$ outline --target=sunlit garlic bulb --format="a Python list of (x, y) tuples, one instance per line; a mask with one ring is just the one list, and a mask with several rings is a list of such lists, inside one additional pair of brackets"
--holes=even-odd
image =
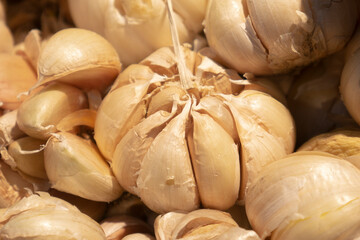
[(338, 51), (343, 48), (352, 35), (357, 22), (358, 15), (356, 7), (357, 2), (353, 0), (343, 1), (320, 1), (316, 0), (306, 1), (294, 0), (290, 1), (282, 0), (257, 1), (253, 0), (229, 0), (219, 1), (213, 0), (209, 5), (205, 20), (205, 31), (210, 47), (214, 49), (226, 65), (231, 67), (242, 73), (248, 72), (258, 75), (266, 75), (287, 72), (297, 67), (306, 65), (320, 58)]
[[(69, 2), (72, 17), (77, 27), (88, 29), (98, 33), (103, 36), (114, 46), (118, 53), (122, 62), (126, 66), (138, 62), (157, 49), (166, 46), (171, 45), (171, 37), (167, 15), (166, 5), (164, 0), (94, 0), (90, 1), (84, 0), (73, 0)], [(178, 26), (180, 38), (181, 42), (191, 42), (194, 38), (196, 34), (202, 30), (202, 25), (208, 0), (175, 0), (173, 4), (176, 14), (176, 22)]]

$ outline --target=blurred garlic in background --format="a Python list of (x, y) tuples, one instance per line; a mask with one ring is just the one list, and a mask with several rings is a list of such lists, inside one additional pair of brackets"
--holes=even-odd
[[(91, 1), (83, 0), (70, 0), (69, 4), (71, 15), (77, 27), (91, 30), (98, 33), (103, 36), (115, 47), (124, 66), (139, 62), (148, 55), (160, 47), (168, 46), (172, 44), (166, 5), (164, 0), (95, 0)], [(187, 0), (175, 0), (173, 4), (175, 13), (175, 18), (181, 43), (182, 42), (192, 42), (195, 37), (202, 29), (202, 22), (204, 18), (208, 0), (199, 0), (195, 1)]]
[(213, 0), (209, 4), (205, 19), (205, 31), (209, 46), (215, 50), (225, 65), (235, 69), (241, 73), (252, 73), (256, 75), (267, 75), (288, 72), (297, 67), (301, 67), (321, 58), (341, 50), (353, 34), (358, 18), (356, 0), (342, 1), (285, 1), (281, 0), (261, 1), (248, 0), (244, 1), (236, 0), (229, 0), (219, 1)]

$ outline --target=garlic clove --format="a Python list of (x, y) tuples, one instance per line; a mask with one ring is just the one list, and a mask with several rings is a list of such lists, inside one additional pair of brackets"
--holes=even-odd
[(25, 53), (31, 64), (34, 70), (35, 69), (36, 71), (41, 48), (42, 44), (42, 39), (40, 35), (41, 34), (39, 30), (35, 29), (32, 29), (27, 35), (24, 40)]
[(169, 86), (163, 88), (151, 98), (147, 111), (147, 115), (151, 115), (158, 111), (162, 110), (163, 111), (171, 112), (173, 105), (174, 101), (178, 99), (183, 99), (186, 94), (186, 92), (179, 86)]
[(109, 240), (123, 239), (126, 236), (130, 234), (137, 233), (151, 233), (152, 231), (151, 227), (140, 219), (131, 216), (123, 215), (117, 215), (119, 216), (115, 216), (106, 218), (100, 222), (100, 224), (105, 233), (106, 238)]
[(55, 80), (73, 85), (86, 90), (97, 89), (103, 92), (107, 87), (111, 85), (121, 70), (121, 63), (115, 50), (109, 42), (99, 35), (88, 30), (76, 28), (69, 28), (60, 31), (54, 34), (41, 49), (38, 62), (38, 74), (39, 80), (38, 85), (50, 82)]
[(83, 109), (76, 111), (69, 114), (63, 118), (62, 118), (58, 124), (56, 124), (56, 129), (59, 131), (68, 132), (72, 130), (77, 126), (81, 125), (89, 127), (93, 129), (95, 125), (95, 121), (97, 112), (95, 110), (87, 109)]
[(13, 141), (21, 137), (25, 136), (25, 133), (20, 130), (17, 124), (17, 110), (13, 110), (6, 113), (0, 116), (0, 146), (6, 146), (10, 144)]
[(177, 225), (186, 214), (187, 213), (177, 212), (167, 212), (167, 213), (160, 215), (155, 219), (154, 226), (156, 239), (160, 240), (164, 240), (171, 239), (171, 235), (173, 231)]
[(69, 114), (80, 109), (87, 107), (87, 100), (85, 94), (80, 90), (72, 86), (62, 83), (55, 83), (45, 87), (40, 91), (22, 103), (18, 110), (17, 121), (20, 129), (30, 136), (37, 138), (46, 140), (52, 133), (57, 132), (56, 126), (61, 120), (63, 118)]
[(60, 132), (55, 134), (49, 139), (44, 152), (45, 169), (53, 188), (91, 200), (96, 201), (109, 202), (115, 200), (122, 194), (123, 190), (116, 180), (109, 166), (97, 150), (96, 146), (77, 136), (70, 133)]
[(193, 210), (199, 207), (199, 200), (198, 191), (194, 177), (187, 145), (185, 137), (186, 124), (188, 120), (191, 106), (191, 101), (189, 100), (180, 114), (170, 121), (163, 130), (159, 133), (150, 146), (143, 160), (137, 181), (137, 185), (139, 190), (139, 196), (150, 209), (159, 213), (167, 212), (173, 210), (179, 210), (188, 211)]
[(12, 110), (17, 109), (23, 100), (18, 98), (18, 96), (20, 93), (28, 91), (36, 82), (36, 76), (32, 69), (22, 57), (14, 55), (2, 53), (0, 56), (0, 105), (2, 104), (1, 108)]
[(130, 193), (137, 194), (139, 190), (138, 190), (136, 182), (139, 174), (144, 157), (153, 141), (156, 137), (163, 129), (168, 122), (173, 118), (176, 112), (176, 109), (170, 113), (163, 111), (159, 111), (146, 118), (127, 132), (116, 147), (113, 158), (112, 167), (114, 174), (122, 187)]
[(272, 239), (335, 239), (348, 231), (353, 226), (359, 222), (359, 211), (360, 180), (360, 171), (353, 165), (333, 155), (321, 152), (308, 152), (304, 151), (289, 155), (264, 167), (249, 187), (245, 201), (246, 211), (252, 226), (262, 239), (271, 236)]
[(133, 233), (128, 235), (121, 239), (126, 240), (155, 240), (155, 239), (152, 235), (148, 234), (140, 233)]
[(37, 239), (41, 240), (58, 238), (59, 239), (100, 239), (107, 240), (103, 232), (98, 223), (79, 211), (68, 211), (70, 210), (56, 207), (45, 207), (38, 209), (31, 209), (11, 217), (0, 230), (0, 238), (9, 240), (16, 239)]
[(240, 168), (238, 148), (233, 139), (228, 133), (207, 114), (201, 114), (193, 110), (191, 114), (193, 121), (193, 130), (188, 136), (188, 143), (191, 155), (192, 163), (202, 205), (207, 208), (213, 208), (221, 210), (227, 209), (234, 205), (238, 197), (240, 182)]
[(13, 37), (10, 30), (3, 21), (0, 20), (0, 33), (1, 37), (0, 44), (0, 53), (11, 53), (13, 49), (14, 45), (14, 42)]
[(205, 32), (209, 44), (227, 65), (241, 73), (250, 72), (258, 74), (265, 74), (271, 71), (267, 64), (266, 55), (266, 49), (258, 38), (254, 28), (252, 20), (248, 15), (248, 10), (240, 1), (228, 0), (222, 1), (210, 1), (205, 19)]
[(359, 87), (359, 78), (360, 70), (358, 67), (358, 61), (360, 61), (360, 51), (359, 49), (353, 53), (346, 61), (341, 75), (340, 88), (339, 86), (341, 97), (349, 113), (356, 122), (358, 124), (360, 124), (360, 112), (357, 105), (360, 100)]
[[(16, 172), (14, 171), (6, 164), (0, 159), (0, 209), (3, 208), (9, 207), (16, 203), (22, 198), (31, 194), (32, 189), (32, 185), (28, 182)], [(1, 228), (1, 223), (0, 226)]]
[(41, 147), (45, 145), (46, 141), (37, 139), (30, 137), (23, 137), (12, 142), (8, 147), (8, 152), (10, 156), (14, 159), (17, 169), (26, 174), (30, 176), (47, 180), (47, 177), (44, 165), (44, 154)]
[[(97, 116), (95, 122), (94, 133), (94, 137), (101, 152), (108, 161), (112, 160), (114, 151), (116, 146), (129, 129), (135, 125), (144, 117), (146, 112), (145, 108), (145, 104), (142, 99), (148, 90), (149, 83), (140, 81), (122, 87), (115, 90), (106, 95), (101, 104), (97, 112)], [(114, 128), (118, 129), (114, 132)]]

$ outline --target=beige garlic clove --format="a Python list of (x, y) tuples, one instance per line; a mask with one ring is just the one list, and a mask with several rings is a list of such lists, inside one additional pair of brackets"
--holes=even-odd
[(17, 121), (20, 129), (30, 136), (37, 138), (46, 140), (52, 133), (57, 132), (56, 126), (64, 117), (73, 112), (87, 107), (87, 100), (85, 94), (77, 88), (63, 83), (54, 83), (45, 87), (26, 101), (18, 108)]
[(38, 75), (39, 80), (38, 85), (50, 82), (55, 80), (73, 85), (86, 90), (97, 89), (103, 92), (107, 87), (111, 85), (121, 70), (121, 64), (116, 52), (110, 43), (98, 34), (84, 29), (76, 28), (68, 28), (55, 33), (46, 43), (41, 49), (38, 62)]
[(140, 233), (133, 233), (128, 235), (121, 239), (126, 240), (155, 240), (155, 239), (152, 235), (148, 234)]
[(105, 233), (105, 237), (106, 236), (108, 240), (113, 240), (122, 239), (126, 236), (130, 234), (137, 233), (152, 233), (152, 229), (148, 224), (141, 220), (137, 218), (131, 216), (125, 215), (117, 215), (119, 216), (115, 216), (106, 218), (100, 222), (100, 224)]
[[(240, 184), (240, 173), (239, 150), (232, 137), (212, 118), (206, 114), (201, 114), (193, 110), (191, 114), (193, 122), (193, 130), (188, 136), (188, 143), (191, 155), (192, 163), (202, 205), (206, 208), (213, 208), (221, 210), (225, 210), (234, 205), (238, 197)], [(218, 196), (224, 196), (219, 199)]]
[(202, 239), (252, 239), (256, 240), (260, 239), (255, 232), (239, 228), (236, 223), (229, 214), (221, 211), (208, 209), (201, 209), (186, 213), (181, 213), (171, 212), (158, 216), (155, 222), (155, 234), (158, 240), (183, 239), (193, 240)]
[(68, 132), (72, 131), (75, 127), (82, 126), (86, 126), (92, 129), (94, 128), (95, 124), (96, 114), (97, 114), (96, 110), (86, 109), (83, 109), (76, 111), (69, 114), (62, 119), (60, 121), (57, 125), (56, 123), (56, 129), (60, 131), (67, 132)]
[(140, 197), (149, 208), (156, 212), (161, 213), (166, 212), (170, 209), (174, 209), (188, 211), (198, 208), (199, 202), (198, 190), (193, 173), (189, 152), (185, 136), (186, 128), (186, 123), (188, 119), (191, 105), (191, 101), (188, 101), (184, 107), (181, 113), (171, 120), (166, 126), (156, 137), (151, 144), (143, 159), (137, 182)]
[[(31, 184), (28, 182), (21, 176), (1, 160), (0, 161), (0, 209), (12, 206), (14, 204), (24, 197), (30, 195), (33, 188)], [(1, 223), (0, 226), (1, 228)]]
[(139, 192), (137, 185), (137, 181), (144, 157), (156, 137), (163, 129), (166, 125), (174, 116), (176, 112), (176, 108), (171, 114), (165, 111), (159, 111), (151, 115), (129, 130), (116, 147), (113, 158), (112, 165), (111, 167), (117, 179), (122, 187), (129, 192), (137, 195)]
[(356, 167), (344, 160), (328, 153), (318, 152), (308, 152), (304, 151), (289, 155), (266, 166), (256, 177), (248, 189), (245, 201), (246, 211), (252, 226), (262, 239), (271, 236), (271, 239), (339, 239), (353, 230), (350, 229), (359, 223), (360, 185), (360, 171)]
[(27, 35), (24, 40), (24, 51), (31, 64), (34, 70), (35, 69), (36, 71), (41, 48), (44, 43), (44, 41), (46, 41), (41, 38), (41, 32), (36, 29), (32, 29)]
[[(146, 112), (145, 107), (145, 103), (141, 100), (146, 93), (150, 83), (139, 81), (141, 82), (136, 82), (115, 90), (107, 94), (97, 112), (94, 131), (94, 137), (101, 152), (108, 161), (112, 161), (114, 151), (116, 146), (129, 129), (139, 122), (144, 117)], [(113, 131), (115, 127), (117, 130)]]
[(28, 91), (36, 82), (36, 75), (26, 61), (20, 56), (2, 53), (0, 56), (0, 102), (1, 108), (12, 110), (17, 109), (23, 100), (23, 98), (17, 98), (20, 93)]
[(359, 92), (360, 90), (359, 85), (360, 79), (359, 77), (360, 71), (358, 67), (358, 63), (360, 60), (360, 51), (358, 48), (346, 61), (344, 67), (341, 74), (340, 87), (340, 94), (346, 108), (350, 114), (357, 124), (360, 124), (360, 112), (358, 108), (358, 103), (360, 100), (360, 96)]
[(10, 30), (6, 25), (5, 22), (0, 20), (0, 33), (1, 37), (0, 44), (0, 53), (11, 53), (13, 49), (14, 45), (14, 40)]
[[(345, 58), (346, 60), (350, 58), (360, 47), (360, 26), (358, 26), (354, 34), (351, 39), (348, 43), (345, 49)], [(360, 6), (359, 3), (358, 6)]]
[(14, 239), (78, 239), (101, 239), (105, 240), (106, 238), (99, 224), (86, 215), (80, 212), (77, 208), (66, 202), (39, 192), (40, 196), (35, 194), (27, 198), (23, 199), (19, 202), (6, 210), (0, 219), (0, 238), (9, 240)]
[[(260, 2), (251, 0), (244, 1), (234, 0), (212, 1), (209, 5), (205, 20), (205, 31), (210, 47), (214, 48), (217, 53), (227, 65), (242, 73), (250, 72), (256, 75), (267, 75), (288, 72), (295, 68), (311, 63), (318, 59), (342, 49), (353, 34), (357, 20), (356, 2), (352, 1), (332, 3), (334, 2), (325, 3), (316, 1), (305, 2), (301, 1), (264, 1)], [(335, 17), (339, 12), (343, 14), (341, 18)]]
[(6, 146), (8, 145), (13, 141), (23, 136), (25, 136), (25, 133), (20, 130), (17, 124), (17, 110), (13, 110), (6, 113), (0, 116), (0, 146)]
[[(139, 62), (148, 55), (160, 47), (171, 45), (171, 37), (165, 1), (161, 0), (146, 1), (140, 0), (123, 0), (119, 1), (109, 0), (84, 1), (79, 0), (69, 2), (72, 17), (77, 27), (88, 29), (96, 32), (105, 37), (115, 48), (125, 66)], [(188, 42), (192, 41), (197, 33), (203, 29), (202, 24), (208, 0), (188, 1), (178, 0), (173, 4), (176, 11), (176, 22), (178, 26), (179, 34), (181, 42)], [(92, 19), (87, 19), (89, 15), (93, 16)]]
[(332, 131), (315, 136), (307, 141), (298, 148), (297, 151), (320, 151), (329, 153), (335, 155), (344, 159), (349, 160), (356, 165), (360, 164), (360, 156), (356, 156), (360, 154), (360, 129), (336, 129)]
[(93, 201), (74, 195), (59, 191), (55, 189), (51, 189), (47, 192), (53, 197), (55, 197), (63, 200), (75, 206), (83, 213), (90, 217), (96, 221), (98, 221), (102, 220), (104, 216), (107, 209), (108, 204), (104, 202)]
[(46, 141), (29, 137), (28, 136), (16, 140), (11, 143), (8, 147), (8, 151), (9, 155), (13, 158), (17, 169), (26, 174), (32, 177), (40, 178), (46, 180), (47, 176), (44, 165), (44, 153), (42, 150), (46, 142)]
[(53, 135), (48, 141), (44, 153), (45, 169), (53, 188), (91, 200), (96, 201), (110, 202), (120, 197), (123, 191), (118, 183), (105, 159), (100, 154), (96, 146), (73, 134), (64, 132), (60, 132)]

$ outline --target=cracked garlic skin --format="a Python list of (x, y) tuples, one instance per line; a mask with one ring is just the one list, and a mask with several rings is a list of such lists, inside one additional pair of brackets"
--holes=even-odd
[(253, 230), (246, 230), (238, 226), (229, 213), (211, 209), (200, 209), (188, 213), (170, 212), (160, 215), (156, 218), (154, 226), (156, 239), (160, 240), (181, 239), (193, 240), (210, 239), (218, 239), (216, 240), (225, 239), (260, 240), (259, 236)]
[(273, 240), (288, 239), (317, 239), (321, 240), (344, 239), (357, 239), (360, 235), (358, 228), (360, 220), (360, 170), (350, 163), (334, 155), (322, 152), (312, 151), (304, 151), (291, 154), (264, 167), (259, 173), (248, 189), (245, 201), (246, 212), (252, 227), (262, 239), (269, 237)]
[[(82, 0), (69, 1), (69, 7), (76, 26), (82, 28), (88, 29), (97, 33), (105, 37), (116, 49), (122, 62), (126, 66), (139, 62), (158, 48), (171, 45), (171, 37), (168, 18), (166, 17), (167, 13), (166, 4), (164, 0), (94, 0), (92, 1)], [(176, 15), (175, 20), (178, 27), (179, 35), (181, 42), (191, 42), (195, 37), (195, 35), (203, 29), (202, 22), (203, 21), (208, 0), (199, 0), (195, 1), (189, 0), (175, 0), (173, 4)]]
[(251, 0), (242, 1), (238, 0), (225, 0), (223, 1), (213, 1), (209, 4), (205, 19), (205, 32), (210, 47), (214, 49), (221, 58), (225, 65), (233, 68), (242, 73), (250, 72), (256, 75), (267, 75), (288, 72), (297, 67), (301, 67), (340, 50), (343, 48), (354, 32), (358, 16), (355, 0), (343, 1), (318, 1), (314, 0), (308, 1), (292, 0), (294, 1), (278, 0), (259, 1)]
[(24, 198), (16, 204), (6, 209), (0, 209), (1, 216), (0, 219), (0, 239), (5, 240), (14, 240), (18, 239), (29, 240), (46, 240), (50, 239), (77, 240), (81, 240), (85, 239), (92, 240), (106, 240), (105, 234), (98, 223), (86, 215), (82, 213), (74, 206), (60, 199), (54, 197), (50, 197), (47, 193), (39, 192), (28, 197)]
[[(121, 186), (127, 191), (140, 197), (151, 210), (160, 213), (172, 211), (189, 211), (199, 208), (200, 204), (206, 207), (224, 210), (230, 208), (238, 199), (243, 200), (247, 184), (263, 166), (293, 151), (295, 142), (295, 129), (292, 117), (286, 107), (269, 95), (256, 90), (244, 90), (239, 93), (243, 88), (230, 82), (230, 76), (227, 71), (209, 59), (186, 48), (181, 48), (185, 55), (187, 70), (191, 75), (191, 89), (185, 89), (179, 80), (174, 51), (170, 48), (161, 48), (138, 64), (130, 66), (131, 71), (123, 70), (130, 80), (126, 81), (120, 73), (118, 84), (108, 93), (99, 107), (94, 129), (96, 142), (101, 152), (111, 164), (112, 169)], [(146, 74), (133, 73), (137, 71), (146, 71)], [(141, 76), (138, 81), (130, 76)]]

